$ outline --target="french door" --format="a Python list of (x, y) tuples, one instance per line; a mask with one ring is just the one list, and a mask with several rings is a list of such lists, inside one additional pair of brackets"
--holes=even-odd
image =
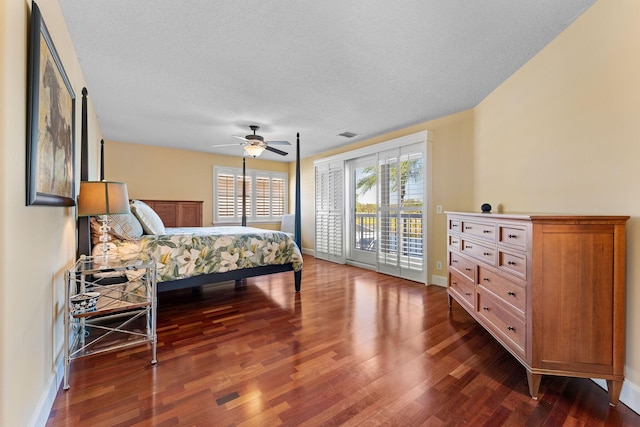
[(430, 188), (428, 161), (430, 149), (429, 133), (425, 131), (315, 161), (316, 195), (316, 211), (315, 254), (318, 258), (341, 263), (347, 262), (376, 270), (380, 272), (423, 283), (427, 282), (426, 260), (427, 248), (427, 204)]
[(355, 159), (347, 160), (346, 165), (347, 187), (349, 192), (348, 203), (348, 233), (347, 260), (356, 265), (361, 264), (372, 269), (376, 268), (376, 256), (378, 240), (377, 213), (377, 155), (371, 155)]
[(425, 238), (424, 215), (426, 189), (425, 174), (424, 144), (413, 144), (378, 153), (378, 246), (377, 251), (378, 271), (425, 283)]

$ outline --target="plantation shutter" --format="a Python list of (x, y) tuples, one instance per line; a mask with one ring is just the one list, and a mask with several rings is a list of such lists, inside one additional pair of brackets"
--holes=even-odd
[[(270, 171), (251, 170), (247, 169), (245, 173), (246, 181), (246, 214), (248, 222), (279, 222), (283, 214), (287, 212), (288, 177), (286, 173)], [(242, 218), (243, 188), (242, 169), (221, 167), (214, 166), (214, 223), (240, 223)]]
[(424, 161), (422, 144), (413, 144), (379, 153), (378, 162), (379, 184), (379, 194), (378, 217), (380, 243), (378, 249), (378, 271), (385, 273), (419, 281), (423, 280), (424, 262), (424, 232), (423, 228), (425, 187), (424, 170)]
[(344, 246), (343, 206), (344, 200), (344, 171), (343, 162), (334, 162), (332, 163), (320, 164), (316, 166), (316, 210), (315, 255), (318, 258), (339, 263), (345, 263)]
[(271, 210), (271, 215), (275, 217), (285, 214), (285, 180), (281, 178), (273, 178), (271, 181), (270, 204)]
[(270, 179), (267, 177), (256, 177), (256, 216), (264, 218), (270, 216)]
[(217, 216), (221, 218), (235, 218), (235, 205), (234, 201), (235, 197), (234, 185), (235, 177), (231, 174), (219, 174), (217, 178), (218, 192), (218, 196), (216, 202)]
[[(235, 211), (237, 213), (236, 217), (239, 221), (242, 217), (243, 195), (243, 191), (242, 176), (241, 174), (237, 176), (236, 202)], [(245, 212), (247, 217), (251, 217), (252, 207), (252, 182), (250, 177), (246, 175), (245, 180), (246, 184), (245, 191), (246, 199)]]

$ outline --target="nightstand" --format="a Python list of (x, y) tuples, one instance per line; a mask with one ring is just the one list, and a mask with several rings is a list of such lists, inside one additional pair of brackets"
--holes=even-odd
[[(154, 259), (148, 254), (142, 253), (124, 256), (104, 262), (102, 257), (90, 257), (82, 256), (73, 267), (65, 272), (65, 283), (64, 345), (65, 349), (64, 390), (69, 389), (69, 369), (71, 360), (95, 354), (150, 342), (152, 352), (151, 363), (156, 364), (156, 309), (157, 305), (156, 266)], [(83, 296), (87, 300), (80, 302)]]

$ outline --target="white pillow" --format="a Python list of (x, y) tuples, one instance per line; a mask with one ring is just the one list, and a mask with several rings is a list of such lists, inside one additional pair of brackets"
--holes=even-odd
[[(110, 228), (110, 233), (123, 240), (138, 240), (143, 234), (143, 228), (138, 219), (133, 214), (129, 213), (130, 214), (115, 214), (107, 216), (107, 223)], [(98, 220), (102, 223), (102, 216), (98, 216)]]
[(138, 200), (131, 201), (131, 210), (140, 222), (145, 233), (153, 235), (164, 234), (165, 232), (165, 227), (162, 220), (152, 208), (145, 203)]

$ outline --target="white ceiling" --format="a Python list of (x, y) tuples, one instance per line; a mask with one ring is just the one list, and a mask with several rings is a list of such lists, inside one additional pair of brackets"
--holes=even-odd
[[(587, 9), (596, 0), (296, 0), (146, 0), (59, 0), (70, 32), (105, 139), (242, 156), (241, 146), (215, 148), (211, 145), (239, 143), (232, 135), (250, 134), (249, 125), (257, 124), (264, 139), (294, 141), (297, 132), (301, 133), (301, 156), (306, 157), (334, 148), (474, 107)], [(266, 151), (263, 156), (267, 160), (291, 161), (295, 158), (293, 147), (286, 158)], [(351, 140), (337, 135), (347, 130), (359, 134)]]

